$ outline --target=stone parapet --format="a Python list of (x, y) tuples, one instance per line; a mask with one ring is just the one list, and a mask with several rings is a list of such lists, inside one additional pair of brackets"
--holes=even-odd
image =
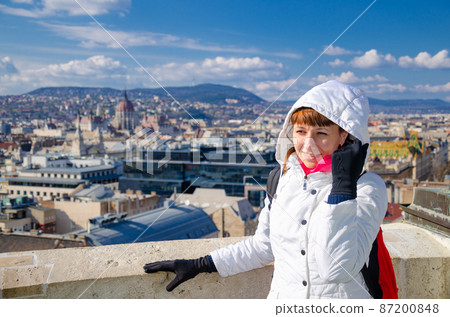
[[(108, 246), (8, 253), (0, 253), (0, 276), (1, 298), (231, 298), (265, 298), (268, 293), (273, 270), (273, 265), (222, 279), (217, 273), (201, 274), (194, 279), (186, 282), (170, 293), (164, 289), (174, 276), (172, 273), (161, 272), (153, 274), (145, 274), (142, 268), (145, 263), (162, 260), (200, 257), (220, 247), (240, 241), (245, 238), (221, 238), (223, 239), (187, 240), (142, 243)], [(383, 226), (385, 241), (391, 255), (401, 298), (450, 298), (449, 290), (450, 276), (448, 271), (450, 254), (449, 239), (420, 228), (406, 224), (391, 224)]]

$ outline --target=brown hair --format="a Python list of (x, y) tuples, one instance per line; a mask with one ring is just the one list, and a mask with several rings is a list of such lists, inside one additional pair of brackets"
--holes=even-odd
[[(311, 108), (305, 107), (301, 107), (294, 111), (290, 119), (292, 126), (296, 124), (306, 125), (311, 126), (321, 126), (321, 127), (334, 125), (335, 123), (326, 117), (315, 110)], [(283, 175), (287, 170), (286, 166), (288, 158), (291, 154), (295, 152), (295, 148), (291, 147), (287, 152), (284, 162), (283, 167)], [(349, 137), (346, 138), (345, 145), (349, 141)], [(340, 126), (339, 128), (340, 131), (344, 131)]]

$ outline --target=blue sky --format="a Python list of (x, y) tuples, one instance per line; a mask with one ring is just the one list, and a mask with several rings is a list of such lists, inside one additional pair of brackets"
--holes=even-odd
[(449, 1), (378, 0), (306, 1), (282, 0), (210, 1), (54, 0), (7, 0), (0, 2), (0, 94), (20, 94), (45, 86), (85, 86), (127, 88), (192, 85), (204, 83), (216, 83), (245, 88), (268, 100), (294, 100), (311, 87), (330, 79), (338, 79), (362, 88), (372, 97), (386, 99), (422, 98), (427, 99), (441, 98), (450, 102), (450, 36)]

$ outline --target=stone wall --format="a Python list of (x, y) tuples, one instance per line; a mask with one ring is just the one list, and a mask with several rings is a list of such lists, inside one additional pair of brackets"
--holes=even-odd
[[(217, 248), (242, 240), (244, 238), (225, 238), (222, 239), (186, 240), (144, 243), (86, 248), (80, 248), (9, 253), (0, 254), (0, 281), (2, 298), (229, 298), (265, 298), (269, 290), (273, 267), (269, 266), (227, 278), (221, 278), (217, 273), (201, 274), (194, 279), (183, 284), (170, 293), (166, 292), (165, 287), (174, 276), (172, 273), (161, 272), (153, 274), (145, 274), (142, 268), (144, 264), (153, 261), (182, 258), (195, 258), (204, 255)], [(450, 276), (448, 271), (450, 254), (449, 239), (434, 234), (426, 230), (406, 224), (390, 224), (383, 226), (386, 245), (391, 253), (401, 298), (450, 298), (449, 289)]]

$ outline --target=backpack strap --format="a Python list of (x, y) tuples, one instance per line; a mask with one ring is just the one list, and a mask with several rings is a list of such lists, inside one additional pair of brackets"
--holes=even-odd
[(398, 299), (398, 288), (397, 288), (395, 275), (389, 253), (384, 243), (381, 228), (373, 244), (369, 257), (369, 267), (365, 263), (361, 271), (362, 275), (372, 297), (376, 299)]
[(278, 164), (269, 174), (266, 189), (267, 195), (269, 199), (269, 210), (270, 210), (272, 202), (273, 196), (275, 195), (279, 180), (280, 176), (281, 169), (279, 165)]

